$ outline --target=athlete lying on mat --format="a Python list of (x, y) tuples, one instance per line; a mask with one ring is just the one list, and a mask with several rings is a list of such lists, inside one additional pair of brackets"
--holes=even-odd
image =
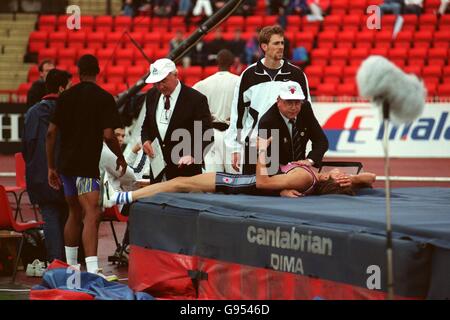
[(258, 138), (258, 159), (256, 175), (245, 175), (221, 173), (206, 173), (190, 177), (178, 177), (168, 181), (154, 184), (131, 192), (117, 192), (113, 198), (116, 204), (130, 203), (138, 199), (164, 192), (219, 192), (227, 194), (246, 194), (258, 195), (276, 192), (288, 197), (295, 197), (307, 195), (338, 194), (354, 195), (357, 188), (370, 187), (375, 180), (375, 174), (367, 172), (349, 176), (337, 169), (324, 173), (318, 173), (311, 167), (295, 162), (289, 164), (280, 168), (283, 173), (272, 176), (269, 176), (265, 165), (267, 148), (271, 141)]

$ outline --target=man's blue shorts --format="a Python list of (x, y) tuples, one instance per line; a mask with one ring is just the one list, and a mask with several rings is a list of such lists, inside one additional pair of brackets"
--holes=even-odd
[(65, 176), (61, 174), (60, 176), (63, 184), (64, 192), (65, 196), (69, 197), (76, 196), (91, 192), (100, 190), (100, 186), (99, 179), (91, 178), (87, 177)]

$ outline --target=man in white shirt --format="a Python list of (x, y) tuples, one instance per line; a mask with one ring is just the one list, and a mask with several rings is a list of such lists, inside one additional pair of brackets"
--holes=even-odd
[(217, 60), (219, 71), (207, 78), (197, 83), (192, 87), (206, 96), (208, 100), (208, 104), (213, 118), (214, 138), (214, 143), (211, 149), (205, 156), (205, 172), (218, 172), (229, 171), (232, 169), (226, 167), (226, 163), (230, 165), (230, 160), (224, 159), (225, 152), (224, 139), (225, 131), (228, 127), (230, 119), (231, 107), (235, 88), (239, 81), (239, 77), (229, 72), (230, 68), (234, 61), (234, 55), (228, 49), (222, 49), (217, 56)]

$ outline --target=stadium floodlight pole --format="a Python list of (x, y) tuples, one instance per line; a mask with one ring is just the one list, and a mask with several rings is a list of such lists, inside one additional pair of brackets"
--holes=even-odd
[[(222, 23), (239, 7), (244, 0), (229, 0), (223, 7), (210, 17), (203, 23), (186, 39), (176, 48), (169, 53), (167, 57), (176, 63), (210, 31)], [(138, 93), (145, 85), (145, 80), (149, 75), (148, 71), (142, 78), (137, 81), (135, 85), (120, 94), (116, 102), (118, 109), (121, 111), (127, 100), (132, 96)]]

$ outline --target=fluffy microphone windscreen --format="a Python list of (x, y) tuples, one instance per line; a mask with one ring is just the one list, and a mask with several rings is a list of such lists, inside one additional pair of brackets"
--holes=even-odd
[(381, 56), (371, 56), (363, 61), (357, 73), (356, 78), (360, 96), (371, 99), (377, 106), (381, 107), (383, 101), (387, 101), (390, 107), (390, 119), (397, 123), (409, 123), (414, 121), (422, 112), (424, 108), (426, 95), (426, 90), (423, 83), (414, 75), (405, 73), (385, 58)]

